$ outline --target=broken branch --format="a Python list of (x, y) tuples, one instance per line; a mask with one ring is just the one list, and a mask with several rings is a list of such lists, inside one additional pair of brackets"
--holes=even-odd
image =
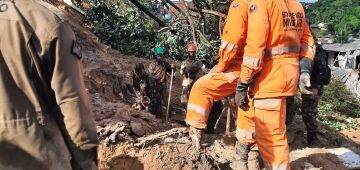
[(137, 139), (138, 143), (134, 144), (134, 146), (139, 147), (145, 145), (147, 143), (161, 139), (163, 139), (169, 136), (171, 136), (175, 134), (181, 134), (186, 133), (188, 132), (187, 128), (183, 128), (185, 127), (181, 128), (174, 128), (170, 130), (163, 132), (151, 135), (146, 137), (142, 137)]
[(200, 13), (203, 13), (215, 15), (220, 17), (225, 18), (226, 16), (225, 14), (215, 11), (211, 10), (201, 9), (189, 8), (189, 10)]

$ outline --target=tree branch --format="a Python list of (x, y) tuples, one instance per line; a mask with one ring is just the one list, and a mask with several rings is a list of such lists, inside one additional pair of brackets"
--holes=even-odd
[(158, 17), (153, 14), (143, 5), (137, 0), (128, 0), (133, 4), (139, 9), (147, 15), (154, 20), (162, 27), (166, 27), (166, 26), (165, 22), (164, 22), (158, 18)]
[(222, 13), (215, 11), (211, 10), (201, 9), (189, 8), (190, 10), (196, 12), (201, 13), (205, 13), (214, 15), (224, 18), (226, 17), (226, 15)]
[(183, 4), (184, 2), (185, 10), (185, 14), (187, 17), (192, 29), (193, 42), (195, 45), (196, 46), (197, 46), (196, 37), (196, 30), (194, 22), (191, 17), (189, 13), (188, 7), (185, 1), (186, 0), (182, 0)]

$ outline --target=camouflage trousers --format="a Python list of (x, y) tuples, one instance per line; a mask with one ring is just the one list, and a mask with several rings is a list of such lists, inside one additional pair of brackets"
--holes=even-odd
[(323, 92), (323, 86), (320, 86), (318, 89), (318, 94), (314, 99), (310, 98), (310, 96), (303, 95), (302, 94), (301, 116), (302, 114), (303, 121), (306, 126), (308, 134), (315, 134), (317, 129), (317, 123), (316, 119), (318, 112), (318, 108), (319, 100)]
[[(317, 127), (317, 123), (316, 119), (318, 112), (318, 108), (319, 100), (323, 92), (323, 86), (319, 86), (321, 87), (318, 87), (318, 94), (313, 100), (310, 96), (304, 95), (301, 96), (302, 100), (301, 107), (301, 113), (303, 120), (303, 121), (306, 126), (308, 134), (312, 134), (316, 133)], [(286, 98), (287, 102), (286, 119), (286, 124), (289, 125), (293, 120), (296, 114), (296, 109), (295, 98), (294, 96), (290, 96)]]

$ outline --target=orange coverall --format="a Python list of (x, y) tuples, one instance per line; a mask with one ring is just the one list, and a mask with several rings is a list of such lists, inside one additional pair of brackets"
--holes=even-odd
[(248, 111), (245, 111), (239, 108), (238, 109), (237, 114), (236, 133), (236, 137), (239, 142), (245, 144), (252, 147), (251, 148), (251, 149), (256, 150), (258, 150), (255, 139), (255, 113), (253, 104), (253, 99), (250, 98), (249, 101), (249, 105), (250, 107)]
[(238, 78), (239, 78), (243, 54), (243, 49), (245, 45), (247, 24), (248, 3), (243, 0), (234, 0), (229, 9), (229, 11), (223, 31), (223, 37), (219, 53), (220, 59), (216, 67), (222, 72), (213, 73), (209, 73), (196, 81), (191, 90), (187, 107), (186, 123), (189, 125), (199, 129), (207, 129), (207, 120), (214, 101), (217, 101), (234, 93)]
[(248, 28), (247, 37), (240, 77), (241, 82), (247, 84), (253, 80), (250, 92), (250, 96), (254, 95), (254, 102), (256, 142), (259, 148), (260, 153), (264, 161), (266, 169), (290, 169), (289, 164), (289, 150), (287, 142), (285, 122), (286, 106), (286, 100), (285, 96), (292, 96), (296, 94), (299, 75), (299, 58), (306, 57), (313, 59), (315, 51), (314, 41), (307, 23), (302, 5), (296, 0), (253, 0), (249, 2), (248, 19)]

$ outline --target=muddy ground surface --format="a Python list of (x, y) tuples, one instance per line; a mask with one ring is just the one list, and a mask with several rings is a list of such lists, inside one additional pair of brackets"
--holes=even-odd
[[(99, 169), (116, 169), (121, 170), (134, 169), (138, 170), (147, 169), (229, 169), (229, 162), (236, 158), (234, 150), (234, 139), (224, 142), (223, 138), (225, 121), (221, 121), (219, 128), (215, 130), (215, 134), (206, 134), (202, 153), (195, 153), (190, 145), (190, 140), (184, 125), (180, 122), (172, 121), (166, 125), (159, 119), (147, 112), (131, 109), (134, 95), (131, 86), (131, 71), (136, 63), (143, 62), (147, 68), (151, 60), (130, 56), (126, 56), (101, 43), (99, 39), (90, 31), (89, 26), (82, 23), (83, 18), (72, 11), (67, 11), (72, 26), (79, 40), (83, 47), (85, 79), (91, 101), (101, 143), (99, 150)], [(288, 129), (290, 147), (293, 152), (291, 166), (295, 169), (308, 169), (312, 167), (327, 169), (346, 169), (336, 156), (325, 152), (322, 148), (314, 149), (306, 148), (306, 135), (305, 128), (300, 116)], [(326, 148), (346, 147), (360, 155), (360, 130), (348, 130), (341, 133), (322, 125), (320, 139)], [(173, 95), (177, 97), (172, 100), (173, 105), (179, 106), (181, 86), (180, 76), (176, 73)], [(170, 130), (171, 133), (155, 136), (158, 134)], [(154, 136), (154, 139), (146, 140), (147, 136)], [(178, 108), (172, 112), (181, 112)]]

